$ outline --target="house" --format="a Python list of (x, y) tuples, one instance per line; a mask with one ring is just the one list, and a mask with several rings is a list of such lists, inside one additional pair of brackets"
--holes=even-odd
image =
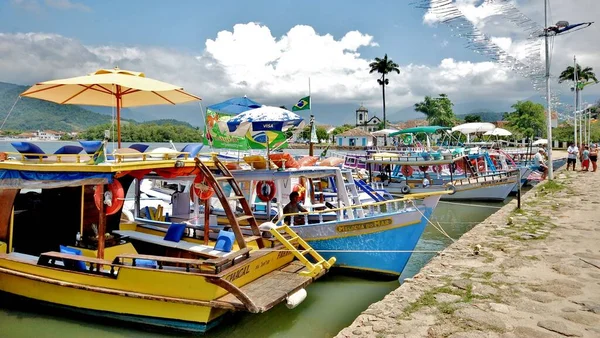
[(368, 147), (373, 146), (374, 141), (374, 137), (370, 133), (365, 131), (361, 127), (357, 127), (340, 134), (336, 135), (336, 143), (338, 146), (361, 147)]
[(55, 141), (60, 140), (61, 134), (61, 133), (54, 131), (50, 130), (42, 131), (38, 130), (36, 134), (38, 140), (43, 141)]
[(356, 117), (356, 122), (355, 126), (361, 129), (366, 132), (370, 132), (377, 131), (379, 126), (382, 121), (376, 116), (369, 117), (368, 109), (362, 105), (355, 111)]
[(402, 122), (394, 123), (388, 123), (390, 128), (391, 127), (400, 130), (417, 127), (424, 126), (428, 126), (429, 124), (427, 120), (421, 119), (416, 119), (414, 120), (410, 120)]

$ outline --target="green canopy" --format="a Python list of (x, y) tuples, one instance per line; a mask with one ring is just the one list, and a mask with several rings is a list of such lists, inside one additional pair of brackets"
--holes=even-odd
[(408, 129), (400, 130), (400, 131), (389, 134), (390, 137), (392, 137), (403, 134), (404, 134), (427, 133), (432, 134), (440, 130), (447, 130), (452, 129), (448, 127), (436, 126), (419, 126), (421, 127), (406, 128)]

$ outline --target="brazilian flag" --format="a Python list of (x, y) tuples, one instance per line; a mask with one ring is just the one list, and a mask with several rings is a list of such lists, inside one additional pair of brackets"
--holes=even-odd
[(297, 104), (292, 107), (292, 111), (310, 110), (310, 95), (299, 100)]

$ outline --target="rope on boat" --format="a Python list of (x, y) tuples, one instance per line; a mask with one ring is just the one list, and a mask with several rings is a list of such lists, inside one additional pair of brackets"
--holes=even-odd
[(436, 224), (434, 223), (426, 217), (424, 213), (417, 207), (414, 201), (415, 200), (410, 200), (410, 201), (415, 209), (421, 214), (423, 218), (437, 230), (443, 235), (448, 238), (449, 238), (453, 243), (457, 241), (448, 235), (448, 234), (439, 223), (439, 222)]
[(0, 126), (0, 131), (3, 128), (7, 120), (10, 116), (17, 103), (21, 98), (20, 94), (17, 99), (15, 101), (13, 105), (9, 111), (7, 115)]
[(491, 208), (500, 209), (503, 207), (501, 206), (492, 206), (475, 204), (463, 203), (454, 202), (446, 201), (439, 201), (439, 203), (443, 203), (459, 205), (472, 207)]

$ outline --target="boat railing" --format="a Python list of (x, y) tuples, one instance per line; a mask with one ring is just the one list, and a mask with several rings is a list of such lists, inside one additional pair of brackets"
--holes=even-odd
[(504, 178), (519, 177), (521, 172), (517, 169), (512, 169), (507, 171), (498, 171), (492, 172), (494, 171), (480, 173), (476, 176), (469, 176), (465, 178), (456, 179), (451, 182), (452, 185), (464, 185), (468, 184), (486, 182), (490, 182), (497, 181)]
[[(24, 162), (51, 163), (71, 163), (86, 164), (89, 160), (93, 158), (94, 154), (68, 154), (30, 153), (8, 152), (4, 152), (3, 158), (10, 159), (19, 159)], [(114, 162), (119, 163), (134, 160), (138, 161), (159, 160), (171, 160), (173, 159), (188, 160), (190, 152), (174, 152), (155, 152), (137, 153), (107, 154), (106, 157), (113, 157), (114, 159), (107, 159), (107, 162)], [(178, 158), (181, 154), (184, 157)]]
[[(335, 212), (337, 216), (337, 221), (347, 220), (347, 213), (350, 212), (353, 214), (355, 219), (358, 219), (358, 210), (362, 209), (365, 217), (389, 214), (393, 214), (399, 212), (407, 210), (407, 207), (413, 203), (406, 203), (410, 201), (421, 200), (429, 196), (450, 194), (452, 191), (434, 191), (436, 192), (418, 193), (403, 196), (400, 198), (378, 202), (340, 207), (321, 210), (314, 210), (307, 212), (290, 213), (280, 215), (275, 223), (281, 225), (285, 218), (290, 217), (290, 224), (295, 225), (307, 225), (313, 223), (309, 223), (309, 215), (318, 215), (318, 225), (330, 221), (324, 220), (324, 215), (330, 213)], [(300, 218), (301, 222), (295, 221)]]

